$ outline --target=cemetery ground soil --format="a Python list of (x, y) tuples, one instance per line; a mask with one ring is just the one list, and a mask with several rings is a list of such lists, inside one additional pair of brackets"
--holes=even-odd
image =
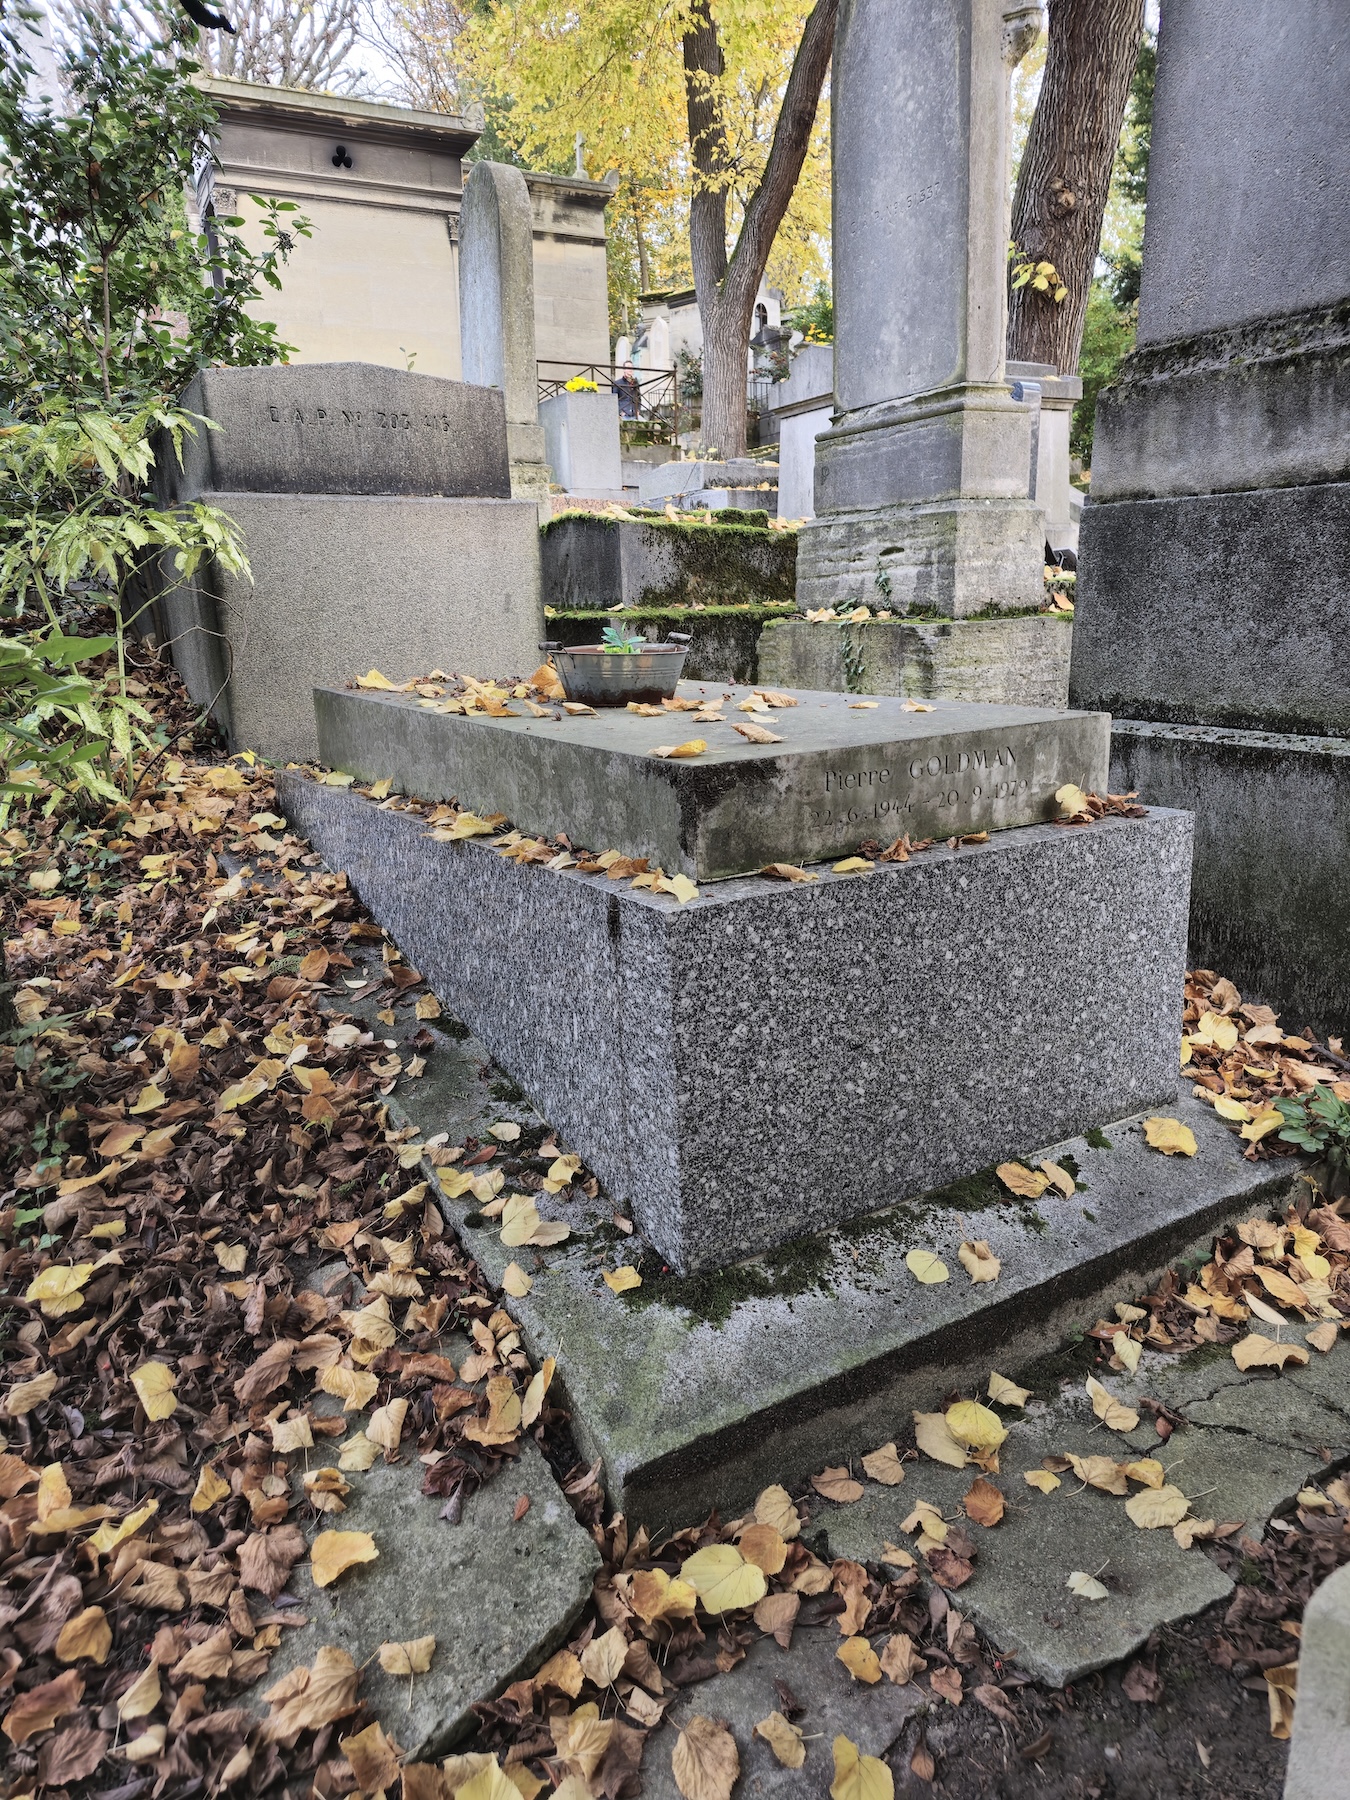
[[(625, 1567), (677, 1573), (693, 1549), (726, 1544), (732, 1528), (715, 1520), (648, 1547), (607, 1516), (595, 1471), (575, 1465), (564, 1413), (550, 1405), (495, 1296), (426, 1200), (425, 1164), (454, 1165), (455, 1146), (409, 1146), (383, 1112), (385, 1097), (418, 1071), (334, 1020), (319, 1000), (381, 936), (352, 897), (268, 810), (271, 776), (199, 738), (176, 680), (136, 650), (136, 681), (179, 739), (147, 781), (137, 817), (70, 829), (60, 820), (7, 836), (6, 940), (24, 1034), (0, 1061), (6, 1191), (0, 1194), (0, 1436), (0, 1726), (7, 1734), (0, 1793), (147, 1798), (220, 1790), (335, 1796), (394, 1784), (398, 1764), (350, 1669), (322, 1696), (289, 1688), (263, 1723), (239, 1703), (296, 1618), (287, 1583), (317, 1525), (341, 1532), (345, 1474), (313, 1468), (331, 1457), (355, 1480), (383, 1448), (453, 1529), (467, 1495), (506, 1468), (524, 1433), (536, 1439), (606, 1561), (594, 1605), (573, 1628), (558, 1692), (608, 1698), (581, 1678), (612, 1624), (613, 1582)], [(904, 1630), (958, 1704), (917, 1682), (924, 1706), (891, 1753), (897, 1793), (1118, 1800), (1168, 1795), (1277, 1800), (1286, 1749), (1270, 1732), (1263, 1670), (1292, 1663), (1304, 1600), (1350, 1552), (1350, 1497), (1334, 1498), (1254, 1542), (1243, 1536), (1210, 1551), (1239, 1583), (1234, 1602), (1162, 1633), (1134, 1660), (1059, 1693), (1028, 1682), (954, 1612), (963, 1576), (925, 1596), (916, 1571), (821, 1563), (796, 1539), (772, 1599), (794, 1571), (809, 1616), (831, 1634), (853, 1607), (871, 1635)], [(528, 1680), (483, 1707), (471, 1750), (511, 1752), (522, 1800), (548, 1799), (547, 1782), (579, 1776), (601, 1800), (631, 1800), (671, 1757), (675, 1733), (638, 1686), (598, 1761), (555, 1732)], [(665, 1673), (679, 1692), (737, 1665), (761, 1635), (744, 1613), (683, 1621)], [(384, 1001), (432, 1021), (440, 1010), (392, 945), (381, 946)], [(366, 1292), (346, 1309), (308, 1284), (314, 1267), (339, 1259)], [(349, 1419), (322, 1413), (307, 1393), (330, 1372), (358, 1409)], [(432, 1764), (401, 1782), (405, 1800), (454, 1792)], [(510, 1145), (527, 1186), (552, 1149), (526, 1139)], [(279, 1079), (302, 1037), (312, 1046), (294, 1094)], [(303, 1494), (287, 1456), (313, 1444)], [(227, 874), (229, 851), (247, 856), (258, 883)], [(502, 1150), (484, 1144), (461, 1153), (486, 1169)], [(634, 1632), (624, 1666), (642, 1669), (646, 1640)], [(796, 1538), (797, 1505), (782, 1494), (784, 1531)], [(804, 1508), (817, 1521), (829, 1503), (807, 1489)], [(1153, 1315), (1179, 1329), (1174, 1294)]]

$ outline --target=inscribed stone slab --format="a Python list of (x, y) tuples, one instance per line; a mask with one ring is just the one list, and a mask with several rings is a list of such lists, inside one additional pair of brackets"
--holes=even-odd
[[(780, 861), (799, 863), (848, 854), (869, 840), (947, 838), (1038, 823), (1056, 816), (1055, 792), (1067, 781), (1100, 791), (1107, 775), (1108, 717), (943, 701), (922, 712), (891, 696), (861, 703), (851, 696), (800, 690), (767, 717), (739, 710), (752, 691), (683, 684), (684, 695), (725, 696), (723, 723), (699, 723), (689, 713), (642, 717), (617, 708), (591, 716), (493, 718), (443, 713), (410, 697), (320, 687), (314, 694), (321, 759), (362, 779), (390, 778), (404, 792), (503, 813), (522, 831), (566, 835), (595, 851), (614, 849), (697, 879), (729, 878)], [(708, 746), (696, 759), (661, 758), (652, 749), (698, 739)], [(734, 725), (762, 721), (782, 742), (748, 743)]]
[(214, 421), (218, 430), (199, 425), (196, 437), (185, 437), (181, 470), (167, 444), (161, 447), (157, 479), (166, 503), (179, 503), (222, 491), (247, 493), (473, 497), (510, 497), (503, 396), (492, 388), (362, 363), (319, 363), (202, 370), (183, 394), (181, 408)]

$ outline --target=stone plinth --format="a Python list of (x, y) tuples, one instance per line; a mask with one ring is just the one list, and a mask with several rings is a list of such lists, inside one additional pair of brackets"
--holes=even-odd
[[(737, 710), (748, 689), (702, 690), (729, 694), (725, 723), (697, 723), (689, 712), (642, 717), (615, 708), (589, 716), (511, 717), (447, 714), (408, 696), (321, 687), (314, 692), (321, 760), (366, 781), (389, 777), (400, 791), (508, 816), (521, 831), (551, 836), (559, 832), (597, 852), (613, 849), (699, 881), (725, 878), (780, 861), (799, 863), (849, 855), (867, 840), (943, 838), (1025, 825), (1056, 817), (1055, 791), (1067, 782), (1100, 791), (1106, 775), (1108, 717), (941, 701), (919, 713), (888, 697), (859, 707), (848, 695), (800, 692), (797, 705), (770, 715), (781, 743), (748, 743), (733, 727), (754, 717)], [(686, 759), (658, 757), (652, 749), (695, 739), (706, 742), (705, 753)]]
[(871, 1210), (1107, 1120), (1168, 1102), (1175, 1090), (1191, 830), (1187, 816), (1165, 812), (1083, 828), (1034, 827), (995, 834), (987, 844), (934, 850), (859, 878), (823, 871), (809, 885), (743, 878), (712, 887), (687, 904), (597, 876), (514, 864), (482, 842), (436, 843), (422, 819), (287, 772), (279, 781), (280, 806), (356, 891), (442, 996), (589, 1165), (673, 1268), (706, 1270)]
[(1350, 1567), (1344, 1567), (1327, 1577), (1314, 1593), (1305, 1610), (1298, 1662), (1299, 1678), (1284, 1800), (1350, 1800)]
[(952, 617), (1035, 605), (1041, 585), (1043, 537), (1039, 510), (1028, 495), (1031, 442), (1029, 412), (1011, 399), (1005, 380), (1008, 84), (1011, 70), (1034, 36), (1040, 9), (976, 0), (913, 0), (898, 11), (889, 0), (843, 0), (833, 61), (834, 425), (816, 439), (816, 518), (804, 527), (798, 596), (804, 607), (850, 609), (887, 593), (898, 610), (923, 607)]
[(987, 704), (1066, 709), (1073, 623), (1060, 615), (1037, 615), (976, 620), (886, 620), (818, 622), (792, 618), (771, 624), (760, 637), (759, 678), (774, 686), (817, 688), (868, 695), (889, 694), (919, 700), (944, 699)]
[(611, 392), (573, 393), (561, 392), (539, 403), (539, 415), (544, 434), (545, 455), (555, 483), (569, 492), (622, 499), (622, 475), (617, 397)]
[(1071, 511), (1075, 492), (1070, 479), (1070, 440), (1074, 406), (1082, 397), (1081, 377), (1060, 375), (1053, 365), (1009, 362), (1006, 369), (1010, 381), (1034, 382), (1039, 391), (1039, 417), (1035, 477), (1032, 494), (1043, 515), (1046, 542), (1056, 550), (1077, 549), (1079, 523)]
[(509, 498), (502, 394), (493, 388), (360, 363), (206, 369), (191, 382), (181, 398), (181, 409), (213, 421), (184, 438), (181, 467), (167, 442), (160, 445), (156, 484), (164, 503), (172, 505), (217, 492)]
[(560, 609), (592, 608), (792, 602), (795, 595), (797, 535), (745, 525), (732, 527), (661, 519), (628, 521), (603, 516), (560, 516), (545, 526), (541, 540), (544, 603)]
[[(1220, 966), (1240, 980), (1247, 969), (1261, 998), (1280, 1008), (1309, 1007), (1328, 1025), (1350, 1024), (1350, 940), (1317, 846), (1328, 839), (1322, 797), (1340, 792), (1350, 739), (1350, 201), (1350, 134), (1346, 133), (1347, 37), (1334, 8), (1287, 9), (1270, 0), (1174, 0), (1161, 23), (1137, 348), (1098, 403), (1091, 499), (1083, 515), (1071, 689), (1074, 704), (1106, 707), (1136, 724), (1178, 727), (1121, 748), (1145, 785), (1203, 814), (1196, 879), (1200, 944), (1228, 944)], [(1255, 768), (1266, 800), (1239, 804), (1246, 769)], [(1296, 115), (1270, 105), (1279, 92), (1298, 92)], [(1315, 941), (1333, 939), (1314, 976)], [(1288, 829), (1294, 819), (1310, 821), (1307, 838)]]

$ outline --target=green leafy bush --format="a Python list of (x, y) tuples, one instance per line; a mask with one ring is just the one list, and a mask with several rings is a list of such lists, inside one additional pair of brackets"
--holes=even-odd
[(1334, 1200), (1350, 1196), (1350, 1104), (1338, 1098), (1329, 1087), (1319, 1084), (1309, 1094), (1275, 1099), (1275, 1106), (1286, 1122), (1277, 1137), (1317, 1158), (1312, 1174), (1328, 1198)]

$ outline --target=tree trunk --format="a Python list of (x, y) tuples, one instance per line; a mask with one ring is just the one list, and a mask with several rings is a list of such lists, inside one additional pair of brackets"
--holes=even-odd
[(832, 49), (839, 0), (819, 0), (808, 17), (789, 78), (762, 179), (747, 204), (734, 252), (728, 259), (726, 244), (727, 195), (731, 177), (717, 87), (725, 67), (709, 0), (697, 0), (683, 44), (687, 111), (694, 180), (690, 209), (691, 257), (703, 334), (702, 444), (726, 458), (744, 455), (746, 444), (747, 356), (754, 303), (776, 233), (792, 197), (805, 158)]
[(1050, 364), (1066, 374), (1077, 370), (1087, 304), (1115, 158), (1143, 28), (1143, 0), (1049, 0), (1048, 48), (1040, 94), (1021, 163), (1013, 203), (1012, 236), (1022, 254), (1054, 263), (1069, 293), (1061, 304), (1027, 286), (1009, 294), (1008, 358)]

